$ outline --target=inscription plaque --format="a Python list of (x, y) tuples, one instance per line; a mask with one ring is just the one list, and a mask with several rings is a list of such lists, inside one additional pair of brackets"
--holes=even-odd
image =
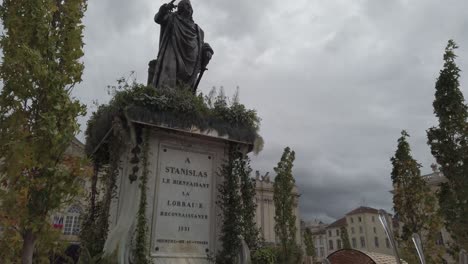
[(161, 145), (159, 151), (159, 160), (157, 184), (157, 202), (156, 213), (153, 219), (154, 235), (152, 241), (152, 252), (157, 256), (165, 256), (206, 257), (210, 244), (210, 231), (212, 199), (213, 163), (213, 154), (198, 152), (186, 149), (182, 150)]

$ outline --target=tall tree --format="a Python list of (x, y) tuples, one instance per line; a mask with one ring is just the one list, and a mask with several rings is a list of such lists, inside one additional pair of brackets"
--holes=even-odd
[(312, 257), (312, 263), (315, 263), (316, 253), (315, 251), (315, 247), (311, 230), (309, 229), (311, 228), (306, 228), (304, 232), (304, 237), (305, 251), (307, 256)]
[(238, 166), (236, 174), (238, 174), (240, 178), (240, 190), (242, 202), (242, 234), (250, 250), (255, 251), (259, 246), (259, 237), (260, 233), (255, 221), (256, 208), (255, 197), (256, 193), (255, 186), (255, 181), (249, 176), (252, 170), (250, 166), (250, 160), (247, 155), (239, 160)]
[(350, 245), (349, 235), (347, 231), (346, 227), (342, 226), (340, 229), (340, 237), (343, 244), (343, 249), (351, 249), (351, 243)]
[(296, 217), (294, 213), (294, 205), (297, 199), (294, 194), (295, 181), (292, 173), (293, 163), (295, 159), (295, 152), (288, 147), (286, 147), (278, 164), (274, 169), (277, 175), (276, 175), (273, 186), (274, 190), (273, 198), (275, 207), (275, 232), (279, 240), (280, 248), (281, 252), (280, 256), (280, 262), (285, 264), (292, 263), (296, 263), (297, 259), (296, 230)]
[(468, 250), (468, 135), (467, 121), (468, 113), (463, 94), (460, 89), (459, 76), (460, 78), (460, 70), (455, 62), (455, 51), (458, 47), (453, 40), (449, 40), (444, 56), (444, 64), (436, 83), (435, 88), (435, 99), (433, 103), (434, 111), (439, 123), (438, 126), (430, 128), (427, 132), (428, 138), (428, 144), (430, 145), (432, 154), (440, 166), (441, 171), (448, 181), (442, 184), (439, 194), (439, 203), (441, 211), (444, 217), (446, 227), (457, 244), (463, 248)]
[(256, 205), (255, 202), (255, 182), (249, 177), (252, 170), (250, 166), (250, 159), (242, 153), (232, 149), (227, 163), (222, 166), (221, 175), (225, 177), (225, 180), (219, 189), (220, 195), (218, 204), (223, 214), (223, 219), (221, 235), (221, 239), (223, 246), (222, 251), (218, 254), (217, 261), (221, 263), (234, 263), (240, 251), (241, 245), (240, 235), (244, 238), (249, 249), (255, 251), (259, 246), (259, 231), (256, 225), (255, 220)]
[(241, 160), (239, 158), (239, 153), (231, 148), (228, 161), (222, 167), (220, 175), (224, 177), (224, 182), (220, 185), (219, 190), (218, 206), (220, 207), (223, 216), (220, 239), (222, 244), (222, 249), (217, 256), (217, 262), (229, 264), (234, 264), (236, 260), (241, 247), (240, 235), (242, 234), (242, 201), (239, 190), (239, 178), (237, 173), (239, 169)]
[(70, 96), (73, 87), (80, 82), (84, 66), (79, 60), (83, 55), (83, 27), (82, 20), (86, 7), (86, 0), (68, 0), (64, 1), (50, 0), (29, 1), (25, 0), (3, 0), (0, 7), (0, 16), (3, 22), (4, 34), (0, 40), (0, 47), (3, 53), (3, 61), (0, 67), (0, 76), (3, 86), (0, 96), (0, 165), (0, 182), (2, 186), (0, 206), (0, 224), (8, 227), (16, 233), (22, 244), (21, 255), (22, 263), (31, 263), (36, 244), (41, 235), (50, 232), (49, 215), (51, 211), (59, 209), (65, 201), (77, 194), (78, 178), (82, 168), (79, 161), (64, 155), (65, 150), (79, 129), (77, 117), (85, 114), (85, 107)]
[(402, 232), (399, 236), (400, 243), (407, 258), (416, 259), (416, 252), (411, 240), (412, 234), (417, 232), (422, 238), (423, 244), (425, 249), (426, 259), (428, 263), (441, 263), (440, 257), (442, 248), (436, 245), (437, 236), (442, 228), (442, 220), (436, 208), (436, 199), (425, 180), (421, 176), (420, 169), (421, 165), (412, 157), (410, 146), (407, 140), (409, 135), (406, 131), (402, 131), (401, 136), (398, 140), (398, 146), (394, 156), (391, 160), (393, 168), (391, 174), (394, 190), (393, 200), (395, 212), (399, 220), (403, 225)]

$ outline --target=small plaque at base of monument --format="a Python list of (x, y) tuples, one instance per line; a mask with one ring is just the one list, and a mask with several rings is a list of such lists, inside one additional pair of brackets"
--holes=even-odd
[(153, 257), (160, 258), (206, 258), (210, 248), (211, 223), (214, 223), (211, 213), (214, 201), (213, 196), (213, 186), (214, 182), (213, 173), (213, 162), (215, 154), (208, 152), (202, 152), (195, 149), (182, 148), (161, 144), (158, 150), (159, 155), (156, 179), (156, 199), (152, 224), (154, 232), (151, 241), (152, 248), (151, 252)]

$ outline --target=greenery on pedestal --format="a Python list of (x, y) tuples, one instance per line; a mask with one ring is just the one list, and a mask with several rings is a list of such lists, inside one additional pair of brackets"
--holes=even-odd
[(351, 245), (349, 238), (349, 235), (347, 230), (346, 227), (342, 226), (340, 229), (340, 237), (343, 244), (343, 249), (350, 249), (352, 248)]
[(261, 149), (262, 140), (258, 133), (260, 122), (255, 110), (250, 110), (235, 100), (230, 103), (228, 98), (221, 91), (218, 96), (214, 91), (207, 96), (202, 94), (194, 95), (189, 90), (177, 89), (157, 89), (143, 85), (134, 82), (130, 84), (124, 79), (120, 79), (117, 86), (109, 87), (114, 90), (114, 96), (108, 104), (100, 106), (89, 121), (86, 133), (86, 152), (95, 159), (108, 159), (105, 153), (97, 154), (97, 151), (101, 150), (100, 145), (108, 132), (112, 128), (115, 118), (122, 119), (128, 129), (128, 122), (137, 122), (155, 125), (160, 125), (176, 129), (190, 130), (194, 128), (205, 132), (215, 131), (221, 136), (227, 136), (231, 139), (251, 143), (257, 143)]
[[(120, 165), (120, 156), (125, 146), (122, 142), (125, 142), (129, 135), (124, 129), (120, 119), (115, 119), (112, 132), (109, 137), (108, 144), (103, 145), (103, 149), (97, 155), (92, 157), (95, 165), (93, 180), (93, 184), (97, 184), (98, 181), (102, 183), (102, 189), (100, 190), (94, 186), (91, 191), (90, 195), (89, 204), (83, 222), (80, 237), (82, 243), (82, 247), (86, 249), (92, 257), (97, 256), (101, 254), (106, 240), (109, 227), (109, 211), (112, 199), (116, 194), (117, 181)], [(98, 200), (92, 197), (99, 197), (101, 192), (102, 199)]]
[(83, 53), (83, 25), (82, 21), (86, 8), (86, 0), (50, 1), (5, 0), (0, 3), (0, 15), (2, 22), (2, 35), (0, 41), (0, 49), (3, 55), (0, 67), (0, 77), (2, 85), (0, 96), (0, 226), (5, 227), (0, 244), (0, 258), (2, 263), (33, 263), (33, 252), (36, 260), (44, 260), (56, 244), (57, 233), (50, 224), (51, 214), (60, 209), (80, 193), (80, 181), (87, 176), (86, 161), (64, 154), (79, 129), (77, 118), (85, 114), (85, 106), (70, 96), (73, 89), (81, 80), (84, 66), (81, 60)]
[(309, 229), (311, 228), (306, 228), (304, 232), (304, 238), (305, 252), (307, 256), (312, 257), (312, 261), (314, 264), (316, 256), (316, 255), (314, 242), (311, 230)]
[(455, 51), (458, 47), (453, 40), (449, 40), (444, 56), (444, 64), (436, 83), (435, 88), (435, 99), (433, 103), (434, 111), (439, 123), (438, 126), (430, 128), (427, 132), (428, 138), (428, 143), (431, 148), (432, 154), (440, 166), (440, 170), (447, 179), (447, 183), (442, 183), (439, 195), (439, 205), (445, 221), (445, 226), (458, 246), (468, 251), (468, 157), (468, 130), (467, 121), (468, 113), (466, 104), (459, 84), (460, 70), (455, 62)]
[(394, 188), (393, 203), (396, 216), (403, 226), (402, 233), (398, 235), (399, 244), (403, 254), (403, 258), (408, 261), (412, 260), (417, 262), (417, 255), (412, 240), (412, 234), (416, 233), (421, 236), (427, 263), (442, 263), (441, 256), (443, 252), (443, 248), (437, 245), (437, 241), (442, 225), (442, 220), (436, 207), (436, 199), (425, 180), (421, 176), (420, 169), (421, 165), (411, 156), (410, 144), (406, 141), (409, 136), (406, 131), (402, 131), (401, 136), (398, 140), (398, 146), (394, 156), (391, 160), (393, 168), (391, 175)]
[(301, 250), (296, 243), (296, 217), (294, 213), (294, 207), (297, 202), (297, 198), (294, 193), (295, 181), (292, 172), (293, 163), (295, 159), (295, 152), (288, 147), (286, 147), (278, 164), (274, 169), (277, 175), (276, 175), (273, 186), (274, 190), (273, 198), (275, 207), (275, 232), (280, 244), (279, 247), (280, 252), (278, 256), (280, 263), (289, 264), (294, 264), (299, 263), (301, 256)]

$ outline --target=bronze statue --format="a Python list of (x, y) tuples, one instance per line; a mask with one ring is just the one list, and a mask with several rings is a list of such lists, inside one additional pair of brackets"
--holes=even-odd
[[(184, 89), (189, 89), (195, 94), (199, 82), (211, 58), (214, 53), (209, 44), (204, 42), (204, 31), (194, 22), (192, 17), (193, 11), (190, 0), (181, 0), (176, 7), (174, 0), (169, 3), (163, 4), (155, 16), (155, 22), (161, 25), (159, 49), (157, 60), (150, 62), (148, 83), (156, 88), (170, 88), (181, 87)], [(177, 11), (173, 10), (177, 7)]]

